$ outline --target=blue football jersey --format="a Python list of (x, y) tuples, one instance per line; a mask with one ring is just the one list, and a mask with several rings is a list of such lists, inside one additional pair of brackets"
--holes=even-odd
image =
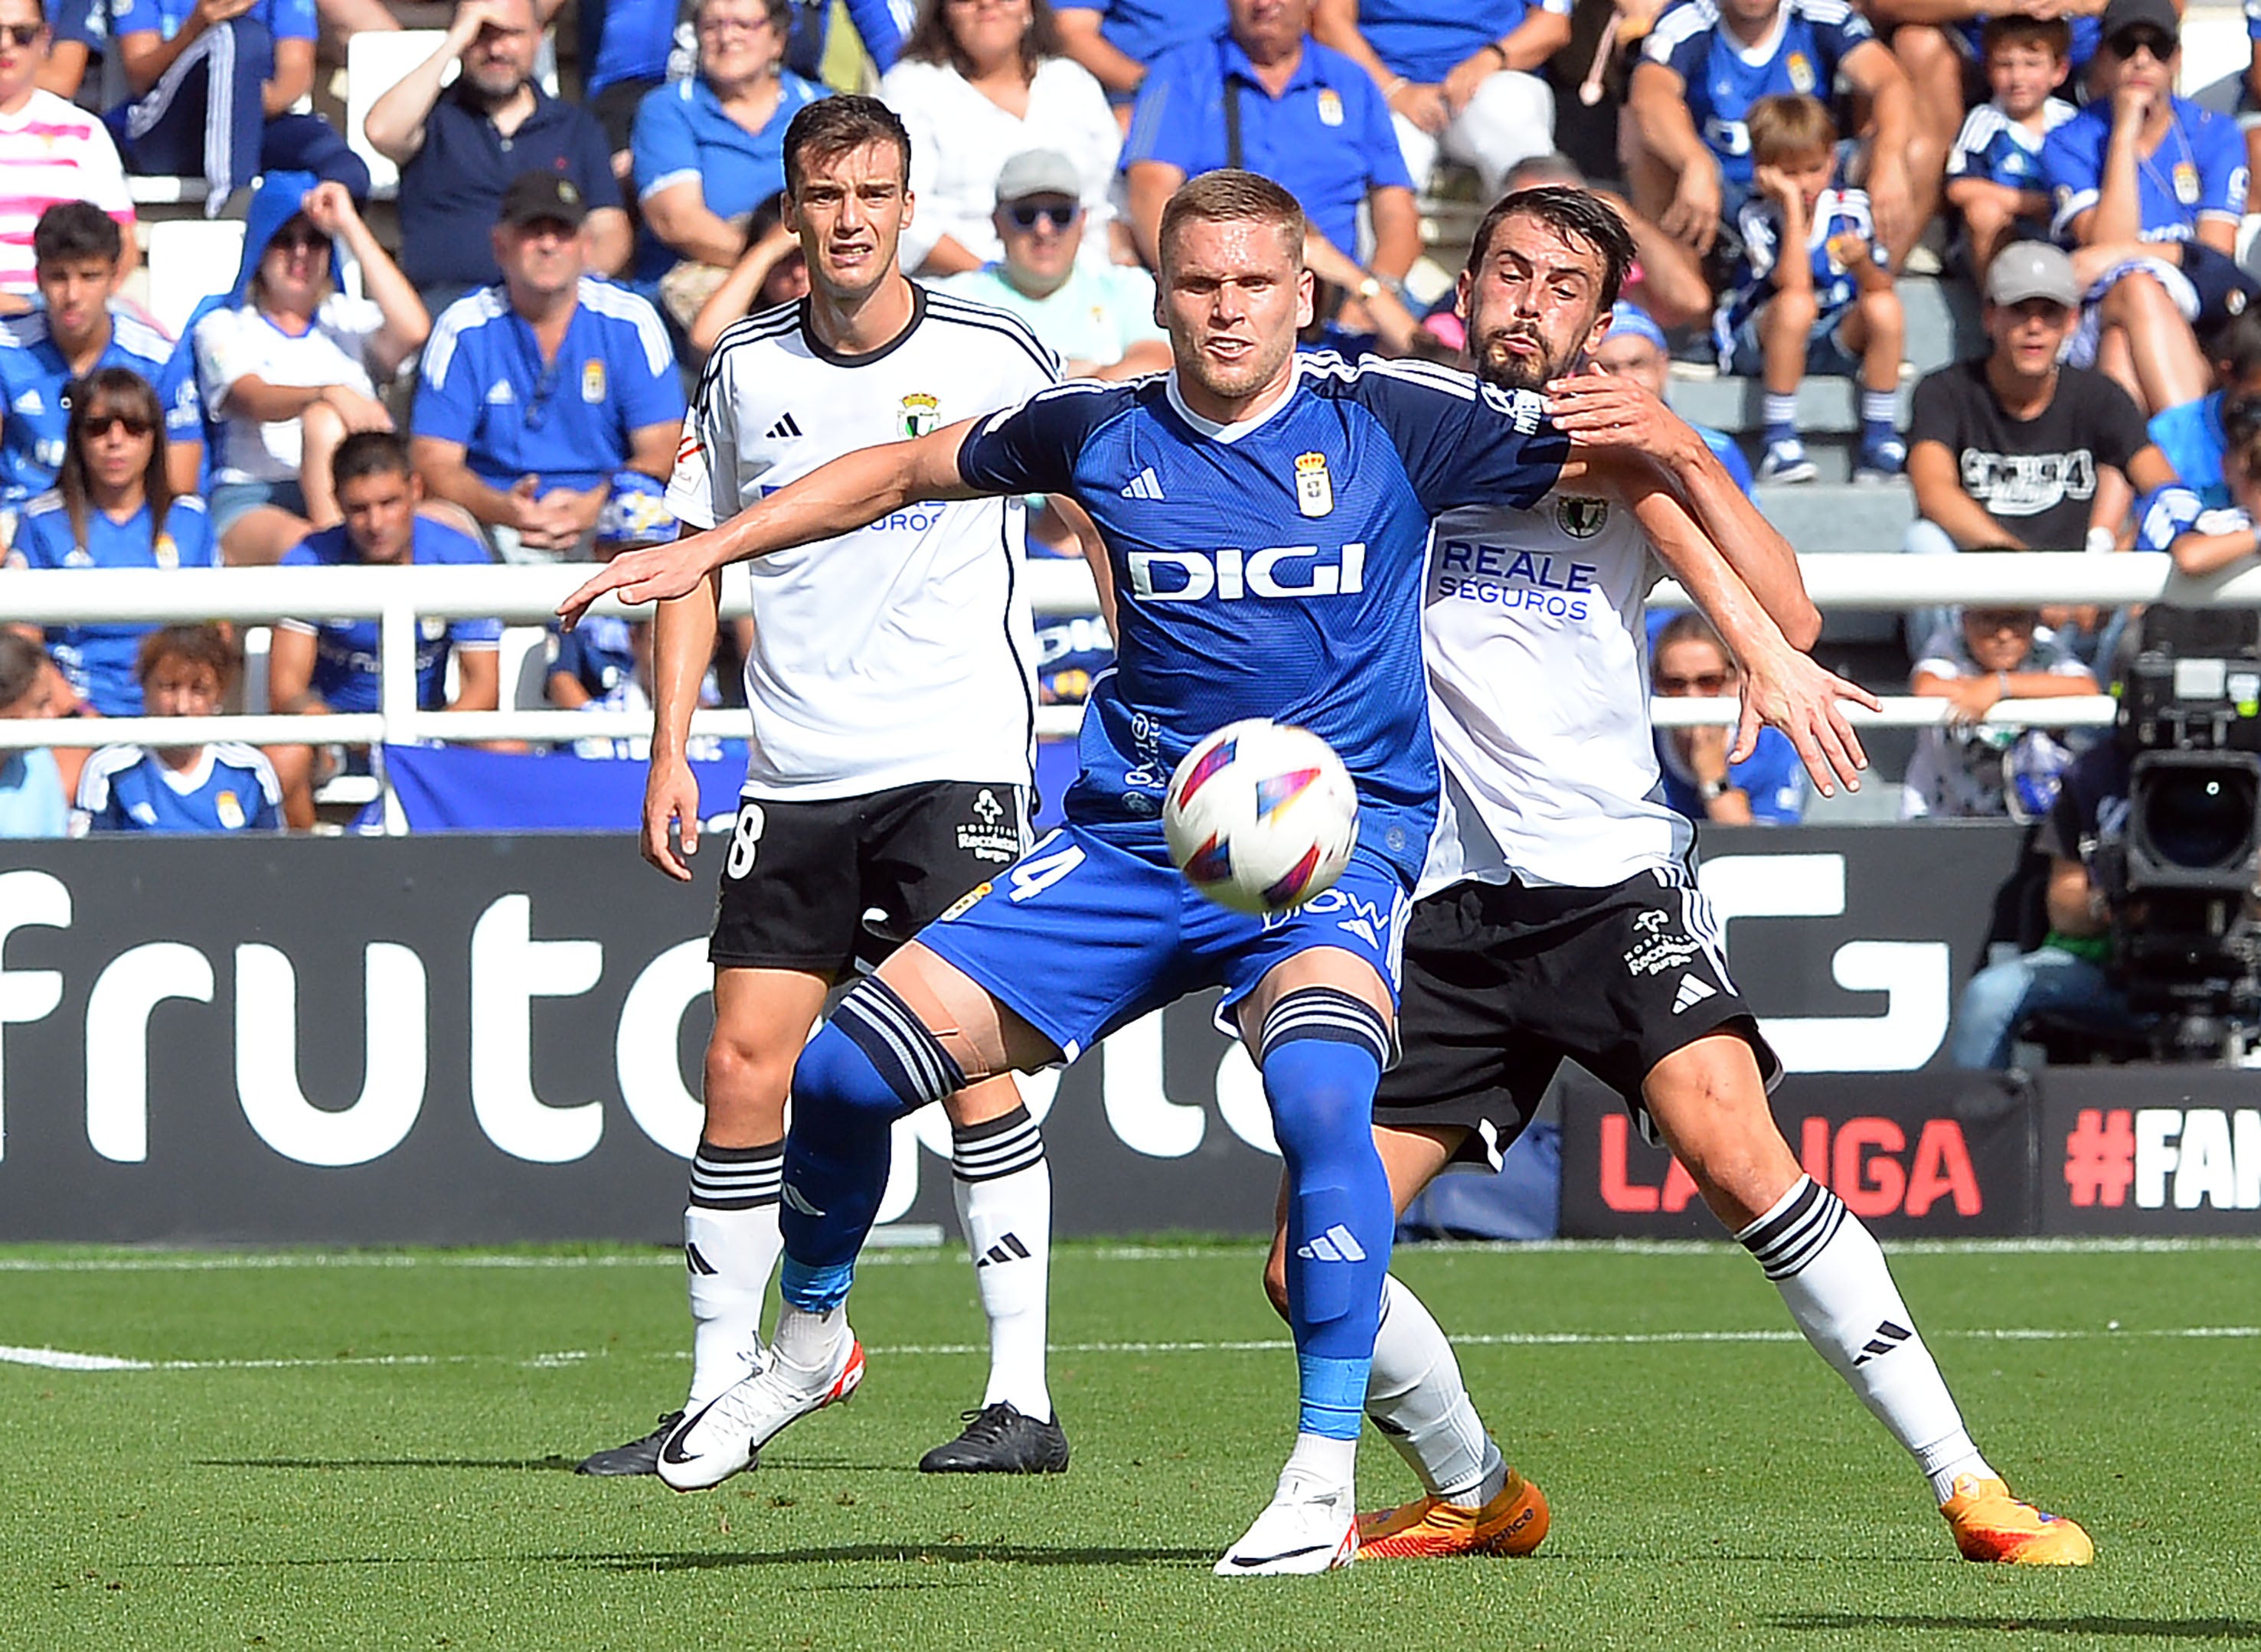
[(2194, 492), (2204, 508), (2219, 508), (2231, 504), (2231, 497), (2222, 470), (2228, 441), (2221, 420), (2226, 393), (2218, 390), (2200, 399), (2164, 409), (2151, 418), (2147, 429), (2151, 442), (2160, 449), (2184, 487)]
[(1748, 185), (1754, 172), (1746, 117), (1752, 103), (1769, 96), (1806, 95), (1830, 103), (1841, 60), (1876, 36), (1864, 18), (1842, 0), (1784, 0), (1773, 38), (1755, 47), (1745, 47), (1726, 30), (1714, 0), (1681, 0), (1664, 11), (1641, 45), (1643, 58), (1675, 71), (1684, 83), (1684, 96), (1698, 131), (1730, 183)]
[(203, 746), (196, 761), (184, 772), (175, 772), (149, 750), (131, 744), (102, 748), (89, 759), (81, 777), (74, 827), (90, 832), (226, 832), (281, 830), (280, 786), (268, 758), (256, 749), (233, 742)]
[(1948, 159), (1945, 175), (1950, 179), (1971, 177), (2035, 194), (2046, 193), (2040, 155), (2047, 134), (2076, 115), (2073, 104), (2052, 97), (2042, 104), (2043, 133), (2036, 134), (1990, 102), (1973, 108), (1967, 116)]
[[(54, 486), (65, 449), (68, 415), (64, 392), (75, 376), (51, 339), (47, 312), (35, 311), (0, 322), (0, 501), (16, 505)], [(192, 368), (176, 357), (174, 343), (155, 327), (129, 312), (112, 311), (111, 340), (96, 362), (96, 368), (123, 367), (136, 372), (155, 388), (164, 411), (167, 442), (202, 442), (203, 413)]]
[(1169, 375), (1120, 384), (1072, 381), (987, 419), (962, 444), (958, 464), (968, 485), (993, 493), (1068, 493), (1095, 519), (1108, 549), (1118, 607), (1117, 666), (1094, 685), (1081, 737), (1082, 773), (1065, 801), (1072, 822), (1152, 837), (1174, 767), (1200, 738), (1238, 718), (1267, 717), (1310, 729), (1339, 753), (1360, 794), (1360, 841), (1410, 880), (1418, 876), (1433, 823), (1439, 776), (1427, 722), (1420, 632), (1421, 585), (1431, 518), (1460, 506), (1487, 502), (1525, 509), (1554, 486), (1569, 448), (1532, 393), (1499, 391), (1445, 368), (1401, 362), (1346, 364), (1338, 358), (1299, 356), (1290, 393), (1267, 414), (1222, 427), (1188, 410)]
[[(1814, 205), (1803, 255), (1811, 270), (1820, 323), (1826, 323), (1855, 301), (1858, 292), (1853, 261), (1863, 258), (1885, 267), (1888, 256), (1877, 241), (1866, 192), (1837, 184), (1823, 191)], [(1770, 198), (1755, 195), (1741, 210), (1738, 226), (1744, 249), (1714, 326), (1723, 352), (1736, 333), (1776, 291), (1776, 270), (1784, 257), (1802, 255), (1782, 246), (1783, 226), (1779, 207)], [(1848, 259), (1848, 241), (1859, 246)]]
[[(191, 495), (174, 498), (162, 531), (154, 529), (147, 504), (121, 524), (97, 508), (87, 511), (85, 542), (76, 539), (61, 494), (51, 491), (31, 500), (18, 524), (7, 565), (35, 569), (89, 568), (154, 570), (219, 566), (219, 558), (204, 502)], [(147, 623), (97, 622), (51, 626), (45, 632), (49, 650), (75, 693), (104, 716), (140, 715), (144, 701), (134, 668), (140, 641), (157, 627)]]
[(2189, 531), (2209, 535), (2252, 531), (2252, 519), (2233, 503), (2213, 506), (2207, 504), (2196, 491), (2179, 483), (2156, 489), (2144, 495), (2136, 506), (2136, 548), (2146, 551), (2168, 552), (2175, 540)]
[[(2178, 96), (2172, 99), (2174, 119), (2152, 154), (2137, 158), (2140, 236), (2144, 241), (2194, 240), (2200, 219), (2217, 216), (2236, 225), (2244, 212), (2248, 176), (2246, 146), (2234, 121)], [(2044, 184), (2052, 198), (2051, 233), (2063, 243), (2072, 244), (2072, 221), (2096, 205), (2111, 131), (2112, 106), (2107, 100), (2089, 105), (2051, 132), (2043, 144), (2042, 164)]]
[[(380, 624), (375, 619), (321, 621), (283, 620), (284, 628), (315, 636), (317, 652), (310, 687), (333, 712), (375, 712), (380, 703)], [(417, 705), (423, 711), (445, 707), (445, 670), (452, 649), (497, 649), (503, 627), (494, 619), (425, 619), (420, 621), (416, 643)], [(456, 530), (420, 515), (413, 525), (411, 561), (417, 565), (488, 565), (490, 559), (484, 548)], [(340, 525), (316, 532), (283, 557), (282, 566), (359, 566), (345, 527)]]

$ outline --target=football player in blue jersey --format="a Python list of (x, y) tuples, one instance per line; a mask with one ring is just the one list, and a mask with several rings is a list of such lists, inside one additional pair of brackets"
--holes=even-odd
[[(1132, 384), (1066, 384), (1009, 411), (836, 460), (707, 533), (617, 559), (560, 606), (569, 623), (608, 591), (633, 602), (684, 596), (730, 562), (842, 533), (918, 500), (1040, 492), (1073, 495), (1100, 528), (1095, 569), (1118, 636), (1118, 666), (1094, 686), (1066, 826), (895, 954), (844, 1000), (797, 1065), (784, 1178), (782, 1296), (770, 1362), (684, 1421), (662, 1451), (661, 1476), (679, 1488), (717, 1483), (782, 1429), (854, 1383), (862, 1358), (843, 1312), (855, 1260), (886, 1185), (891, 1121), (978, 1078), (1071, 1060), (1112, 1030), (1195, 989), (1224, 988), (1224, 1016), (1256, 1052), (1288, 1179), (1286, 1277), (1301, 1396), (1297, 1440), (1272, 1503), (1217, 1564), (1220, 1576), (1319, 1572), (1356, 1553), (1353, 1463), (1394, 1219), (1368, 1115), (1391, 1042), (1398, 934), (1433, 825), (1439, 779), (1423, 687), (1418, 598), (1430, 517), (1465, 501), (1534, 505), (1561, 479), (1611, 463), (1612, 478), (1659, 548), (1700, 542), (1675, 481), (1713, 537), (1766, 530), (1699, 439), (1660, 443), (1654, 401), (1597, 375), (1576, 444), (1550, 425), (1536, 393), (1547, 356), (1535, 318), (1522, 317), (1491, 338), (1495, 385), (1430, 366), (1296, 357), (1294, 336), (1312, 315), (1303, 212), (1290, 194), (1251, 173), (1220, 170), (1184, 184), (1163, 212), (1161, 297), (1176, 369)], [(1360, 848), (1337, 886), (1297, 909), (1262, 920), (1209, 905), (1173, 869), (1157, 819), (1173, 766), (1215, 727), (1252, 715), (1309, 727), (1340, 753), (1360, 789)], [(1561, 284), (1605, 311), (1608, 298), (1552, 262), (1511, 272), (1525, 308)], [(1825, 726), (1834, 715), (1832, 679), (1809, 673), (1774, 683)]]

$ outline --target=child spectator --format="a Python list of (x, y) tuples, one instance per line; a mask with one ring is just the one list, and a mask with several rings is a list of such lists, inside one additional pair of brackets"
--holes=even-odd
[[(130, 369), (106, 366), (76, 383), (56, 488), (28, 504), (7, 559), (8, 566), (42, 569), (91, 567), (162, 570), (218, 565), (215, 545), (203, 500), (172, 490), (168, 478), (162, 413), (154, 389)], [(138, 644), (154, 627), (138, 623), (99, 622), (49, 627), (46, 638), (72, 688), (102, 715), (135, 715), (142, 711), (141, 690), (134, 673)]]
[(2183, 483), (2161, 488), (2146, 496), (2137, 509), (2137, 548), (2171, 554), (2179, 571), (2193, 578), (2215, 573), (2261, 553), (2261, 420), (2233, 420), (2230, 445), (2220, 465), (2229, 503), (2210, 507), (2193, 487)]
[[(43, 748), (0, 750), (0, 840), (63, 837), (68, 822), (67, 796), (54, 754)], [(0, 628), (0, 720), (43, 719), (63, 715), (65, 695), (40, 644), (16, 630)]]
[(2050, 94), (2064, 75), (2071, 41), (2071, 27), (2064, 19), (2007, 13), (1988, 18), (1982, 28), (1983, 61), (1992, 98), (1970, 111), (1948, 159), (1946, 197), (1964, 219), (1970, 268), (1984, 272), (2005, 242), (2023, 233), (2045, 234), (2051, 205), (2042, 178), (2040, 155), (2046, 135), (2076, 112), (2072, 104)]
[[(255, 748), (228, 742), (152, 747), (118, 745), (101, 749), (87, 764), (80, 781), (70, 827), (74, 836), (95, 832), (226, 832), (280, 830), (280, 786), (269, 760)], [(207, 718), (219, 714), (240, 668), (239, 652), (220, 626), (169, 625), (142, 639), (136, 667), (147, 715)]]
[[(1923, 729), (1907, 772), (1902, 800), (1902, 817), (2039, 817), (2055, 796), (2054, 779), (2071, 758), (2046, 732), (1985, 725), (1986, 713), (2001, 700), (2091, 695), (2099, 692), (2092, 673), (2049, 633), (2040, 628), (2037, 611), (2011, 607), (1970, 607), (1958, 611), (1951, 626), (1941, 628), (1926, 644), (1910, 678), (1913, 695), (1947, 699), (1953, 705), (1946, 723)], [(2021, 786), (2032, 788), (2013, 810), (2006, 777), (2013, 765), (2021, 773)]]
[(1904, 331), (1903, 314), (1865, 193), (1842, 182), (1835, 153), (1837, 126), (1826, 106), (1809, 96), (1762, 97), (1748, 111), (1755, 190), (1739, 215), (1744, 255), (1714, 322), (1722, 372), (1763, 377), (1766, 451), (1756, 474), (1760, 483), (1806, 483), (1818, 474), (1796, 427), (1798, 384), (1808, 372), (1860, 376), (1862, 443), (1855, 480), (1879, 479), (1902, 471), (1906, 451), (1893, 424)]

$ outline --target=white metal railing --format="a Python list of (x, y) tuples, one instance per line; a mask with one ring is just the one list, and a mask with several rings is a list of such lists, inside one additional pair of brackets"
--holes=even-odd
[[(169, 719), (0, 720), (0, 751), (35, 746), (91, 747), (116, 743), (189, 743), (225, 737), (254, 744), (631, 738), (650, 733), (645, 714), (552, 710), (428, 714), (415, 706), (414, 652), (419, 620), (486, 617), (522, 623), (543, 621), (590, 571), (586, 565), (494, 567), (188, 570), (164, 574), (108, 570), (17, 571), (0, 575), (0, 621), (36, 624), (196, 621), (220, 617), (254, 623), (307, 615), (377, 620), (380, 625), (381, 705), (376, 713)], [(1823, 609), (1899, 610), (1941, 604), (2169, 603), (2261, 607), (2261, 564), (2197, 581), (2178, 575), (2165, 555), (2036, 554), (1947, 557), (1827, 553), (1801, 559), (1807, 591)], [(1097, 608), (1092, 577), (1080, 561), (1044, 559), (1025, 565), (1031, 602), (1039, 614), (1088, 614)], [(2101, 695), (2004, 704), (1988, 714), (1990, 723), (2078, 728), (2109, 723), (2114, 702)], [(1936, 724), (1949, 711), (1941, 699), (1888, 698), (1881, 713), (1854, 710), (1853, 720), (1866, 726), (1907, 727)], [(1652, 707), (1661, 728), (1733, 721), (1733, 701), (1664, 698)], [(693, 718), (696, 734), (743, 737), (750, 727), (744, 711), (706, 711)], [(1040, 707), (1038, 731), (1049, 736), (1072, 736), (1080, 721), (1080, 707)], [(725, 615), (746, 612), (743, 583), (725, 578)], [(1659, 607), (1684, 606), (1685, 597), (1668, 581), (1650, 599)], [(634, 614), (608, 599), (599, 612)]]

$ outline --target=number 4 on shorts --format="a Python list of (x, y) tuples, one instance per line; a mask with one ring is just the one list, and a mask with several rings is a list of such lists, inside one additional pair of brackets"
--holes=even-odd
[(1080, 846), (1072, 844), (1056, 851), (1035, 854), (1010, 869), (1008, 900), (1016, 903), (1029, 900), (1064, 879), (1085, 861), (1087, 852)]

